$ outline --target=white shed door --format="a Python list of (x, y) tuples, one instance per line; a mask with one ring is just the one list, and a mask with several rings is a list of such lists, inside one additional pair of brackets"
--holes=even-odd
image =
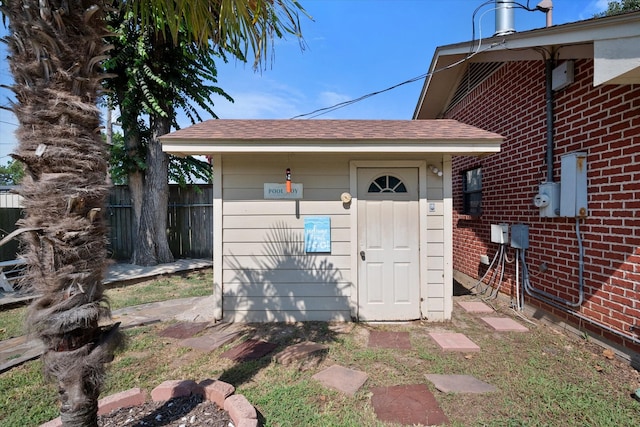
[(359, 249), (358, 290), (358, 316), (360, 320), (371, 321), (411, 320), (420, 318), (419, 263), (419, 234), (418, 168), (359, 168), (357, 177), (358, 187), (358, 245)]

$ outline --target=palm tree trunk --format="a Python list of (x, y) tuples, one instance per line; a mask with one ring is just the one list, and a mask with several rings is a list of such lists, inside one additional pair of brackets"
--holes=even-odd
[(45, 344), (44, 364), (46, 374), (57, 381), (61, 400), (61, 418), (64, 426), (93, 426), (97, 424), (97, 403), (106, 363), (112, 360), (114, 351), (122, 341), (117, 325), (103, 328), (99, 322), (111, 314), (103, 294), (102, 281), (106, 257), (106, 225), (103, 216), (108, 187), (107, 182), (107, 150), (99, 132), (100, 116), (96, 103), (101, 84), (100, 63), (106, 52), (102, 39), (105, 34), (101, 1), (65, 0), (10, 0), (3, 2), (3, 12), (9, 20), (9, 64), (15, 80), (13, 88), (17, 102), (12, 106), (20, 125), (16, 134), (19, 144), (15, 157), (23, 163), (27, 172), (19, 191), (24, 199), (25, 218), (18, 223), (22, 229), (23, 256), (28, 264), (25, 284), (41, 295), (31, 306), (27, 322), (29, 327)]

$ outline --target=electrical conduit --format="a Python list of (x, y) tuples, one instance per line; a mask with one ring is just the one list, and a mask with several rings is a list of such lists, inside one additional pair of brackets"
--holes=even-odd
[(580, 218), (576, 218), (576, 232), (578, 241), (579, 255), (579, 297), (577, 302), (569, 301), (533, 287), (530, 283), (524, 248), (520, 253), (522, 264), (522, 287), (528, 295), (541, 300), (551, 306), (576, 317), (613, 334), (621, 337), (635, 344), (640, 344), (640, 338), (626, 334), (602, 323), (592, 319), (577, 311), (566, 306), (578, 307), (584, 302), (584, 252), (582, 239), (579, 226), (580, 222)]

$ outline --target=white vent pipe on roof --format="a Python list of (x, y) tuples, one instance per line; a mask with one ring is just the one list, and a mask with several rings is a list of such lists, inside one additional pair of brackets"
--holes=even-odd
[(513, 0), (495, 0), (495, 32), (494, 36), (501, 36), (511, 34), (515, 32), (514, 15), (514, 9)]

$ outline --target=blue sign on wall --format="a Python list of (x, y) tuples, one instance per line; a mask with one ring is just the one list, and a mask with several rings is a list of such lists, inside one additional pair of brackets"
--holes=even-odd
[(330, 217), (306, 217), (304, 220), (304, 228), (305, 250), (306, 253), (315, 252), (331, 252), (331, 236)]

